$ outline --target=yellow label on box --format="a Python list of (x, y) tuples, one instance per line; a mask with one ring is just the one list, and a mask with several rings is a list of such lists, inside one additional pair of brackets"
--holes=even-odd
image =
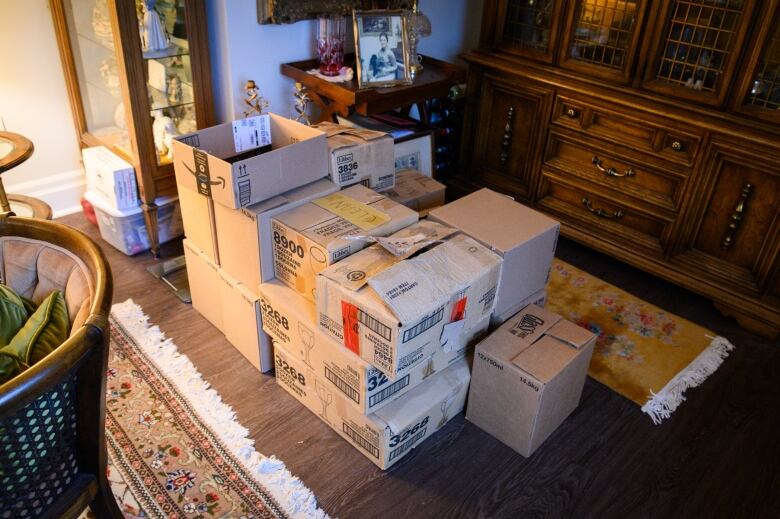
[(343, 218), (353, 224), (364, 230), (371, 230), (390, 221), (389, 215), (370, 206), (340, 193), (333, 193), (333, 194), (314, 200), (313, 203), (326, 210)]

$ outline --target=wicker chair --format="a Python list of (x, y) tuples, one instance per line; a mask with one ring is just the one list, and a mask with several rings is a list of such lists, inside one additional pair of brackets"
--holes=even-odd
[(76, 517), (89, 505), (98, 517), (121, 517), (106, 477), (105, 401), (108, 342), (108, 319), (112, 295), (112, 279), (109, 266), (99, 247), (82, 233), (66, 226), (48, 221), (0, 214), (0, 280), (38, 304), (51, 290), (60, 289), (64, 293), (71, 320), (70, 337), (51, 354), (15, 378), (0, 386), (0, 518)]

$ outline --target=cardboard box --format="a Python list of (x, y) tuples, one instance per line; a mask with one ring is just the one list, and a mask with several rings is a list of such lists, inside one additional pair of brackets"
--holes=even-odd
[(323, 132), (277, 115), (270, 114), (272, 150), (239, 160), (235, 147), (232, 123), (225, 123), (175, 138), (173, 142), (175, 171), (177, 184), (212, 199), (217, 203), (233, 208), (245, 207), (318, 180), (328, 174), (326, 137)]
[(544, 307), (547, 295), (546, 290), (540, 290), (521, 302), (519, 306), (510, 310), (510, 313), (499, 315), (494, 312), (490, 320), (490, 325), (492, 329), (496, 328), (508, 320), (528, 305), (535, 305), (540, 307)]
[(219, 256), (221, 268), (256, 293), (260, 281), (274, 279), (273, 254), (273, 241), (271, 225), (271, 218), (279, 213), (291, 210), (315, 199), (337, 191), (337, 186), (324, 178), (307, 185), (245, 208), (231, 209), (220, 204), (214, 204), (214, 215), (216, 222), (216, 234), (219, 245)]
[(386, 133), (353, 127), (343, 126), (328, 122), (324, 122), (313, 126), (326, 133), (329, 153), (329, 170), (332, 181), (340, 187), (345, 187), (358, 183), (375, 190), (380, 191), (393, 187), (395, 178), (394, 157), (394, 142), (392, 137)]
[(356, 236), (386, 236), (417, 221), (417, 213), (361, 185), (356, 185), (275, 216), (272, 221), (274, 267), (275, 277), (314, 302), (315, 278), (320, 271), (365, 247), (368, 241), (349, 238)]
[(140, 202), (138, 195), (135, 171), (133, 166), (103, 146), (82, 149), (82, 159), (85, 171), (87, 186), (87, 190), (97, 193), (117, 210), (136, 209)]
[(381, 469), (387, 469), (440, 428), (461, 411), (464, 405), (470, 376), (468, 360), (464, 358), (430, 377), (404, 395), (375, 412), (365, 416), (349, 404), (347, 397), (316, 375), (309, 367), (289, 353), (284, 346), (277, 344), (275, 351), (276, 373), (277, 383), (319, 417)]
[(447, 237), (453, 230), (432, 222), (423, 221), (389, 237), (392, 243), (397, 244), (404, 240), (424, 239), (417, 245), (444, 242), (407, 260), (392, 254), (378, 244), (357, 253), (322, 271), (317, 278), (317, 305), (320, 326), (345, 346), (394, 380), (405, 368), (415, 365), (443, 347), (446, 351), (458, 343), (458, 336), (470, 330), (492, 314), (501, 268), (501, 258), (462, 233)]
[(504, 259), (503, 273), (498, 292), (495, 312), (500, 316), (519, 308), (520, 303), (545, 287), (548, 280), (552, 261), (557, 243), (560, 227), (558, 222), (505, 196), (488, 189), (482, 189), (429, 212), (429, 218), (462, 231), (498, 254)]
[(194, 247), (204, 253), (212, 263), (219, 265), (220, 261), (215, 222), (215, 209), (213, 201), (183, 186), (178, 186), (178, 193), (185, 236)]
[[(273, 367), (273, 360), (271, 339), (262, 329), (260, 300), (258, 296), (222, 269), (218, 272), (220, 283), (218, 296), (222, 309), (223, 331), (228, 341), (257, 369), (262, 372), (269, 372)], [(215, 293), (210, 296), (215, 299)]]
[(467, 349), (487, 331), (488, 320), (484, 321), (475, 327), (470, 336), (464, 335), (458, 347), (446, 352), (441, 348), (425, 360), (402, 371), (395, 381), (391, 381), (380, 371), (350, 351), (317, 326), (317, 312), (315, 306), (293, 290), (276, 280), (259, 285), (260, 299), (263, 312), (263, 329), (278, 344), (282, 344), (291, 355), (304, 362), (317, 376), (346, 397), (349, 404), (363, 414), (374, 412), (407, 392), (429, 377), (466, 355)]
[(184, 239), (183, 242), (187, 272), (193, 308), (202, 315), (219, 330), (224, 333), (223, 314), (222, 304), (219, 296), (220, 292), (221, 282), (218, 266), (214, 263), (188, 239)]
[(406, 169), (397, 172), (395, 187), (382, 193), (391, 199), (416, 211), (426, 213), (430, 210), (445, 204), (445, 194), (446, 186), (430, 177), (426, 176), (415, 170)]
[(578, 405), (596, 339), (595, 335), (556, 314), (532, 305), (521, 311), (477, 345), (467, 412), (467, 419), (524, 456), (530, 456)]

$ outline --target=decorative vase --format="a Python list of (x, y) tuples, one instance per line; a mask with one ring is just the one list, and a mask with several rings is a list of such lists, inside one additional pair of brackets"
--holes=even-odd
[(346, 30), (346, 17), (338, 15), (320, 15), (318, 18), (318, 32), (316, 42), (316, 48), (319, 67), (319, 72), (326, 76), (338, 76), (344, 63), (344, 46)]

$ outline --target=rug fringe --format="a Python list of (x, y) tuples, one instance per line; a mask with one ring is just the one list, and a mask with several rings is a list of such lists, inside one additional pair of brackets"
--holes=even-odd
[(317, 506), (316, 497), (301, 481), (287, 470), (283, 462), (273, 456), (267, 457), (257, 452), (254, 446), (254, 441), (248, 438), (248, 430), (237, 422), (235, 413), (231, 407), (223, 402), (216, 390), (212, 389), (186, 355), (179, 353), (176, 345), (162, 333), (158, 327), (149, 325), (148, 318), (137, 304), (129, 299), (124, 302), (112, 305), (112, 314), (134, 338), (141, 349), (156, 361), (159, 368), (171, 382), (181, 390), (205, 422), (217, 433), (228, 448), (247, 468), (258, 481), (263, 484), (280, 504), (295, 518), (324, 519), (329, 516)]
[(719, 336), (713, 339), (708, 347), (701, 352), (690, 364), (676, 375), (657, 394), (650, 390), (650, 397), (641, 409), (650, 416), (656, 425), (661, 423), (664, 419), (668, 418), (685, 399), (684, 393), (687, 389), (698, 386), (716, 371), (734, 347), (728, 340)]

